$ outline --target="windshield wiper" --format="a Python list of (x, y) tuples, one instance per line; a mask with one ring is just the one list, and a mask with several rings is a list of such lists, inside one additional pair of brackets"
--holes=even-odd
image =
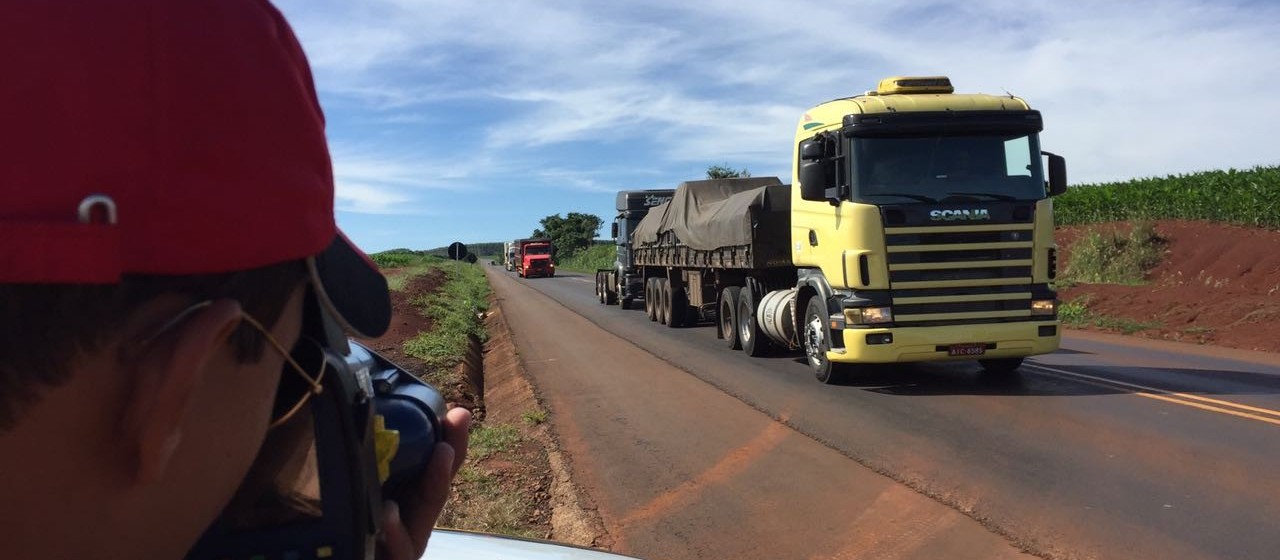
[(868, 196), (895, 196), (913, 199), (920, 202), (933, 203), (939, 202), (937, 200), (924, 195), (905, 193), (873, 193)]
[(977, 192), (948, 192), (947, 195), (977, 196), (985, 196), (996, 200), (1005, 201), (1014, 201), (1018, 200), (1017, 197), (1001, 194)]

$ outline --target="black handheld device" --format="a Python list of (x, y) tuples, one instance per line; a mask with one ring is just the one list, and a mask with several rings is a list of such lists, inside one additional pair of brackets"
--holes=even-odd
[[(320, 379), (324, 390), (311, 397), (302, 413), (269, 432), (255, 463), (232, 501), (187, 556), (191, 560), (254, 559), (271, 560), (354, 559), (373, 558), (383, 499), (399, 500), (413, 490), (437, 443), (443, 439), (441, 420), (447, 406), (438, 391), (358, 342), (341, 339), (342, 349), (330, 338), (328, 343), (299, 344), (292, 355), (306, 371), (323, 371)], [(284, 376), (279, 393), (289, 395), (290, 376)]]

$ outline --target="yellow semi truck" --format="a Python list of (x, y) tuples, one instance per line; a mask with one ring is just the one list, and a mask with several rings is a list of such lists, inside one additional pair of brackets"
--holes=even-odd
[(675, 328), (714, 319), (727, 346), (758, 356), (775, 348), (803, 350), (819, 381), (835, 382), (855, 364), (976, 359), (993, 374), (1014, 374), (1024, 357), (1055, 351), (1060, 343), (1056, 293), (1051, 289), (1056, 263), (1051, 197), (1066, 190), (1065, 159), (1040, 150), (1041, 114), (1012, 95), (955, 94), (947, 77), (896, 77), (882, 80), (873, 92), (820, 104), (803, 114), (796, 130), (791, 185), (772, 177), (682, 182), (671, 201), (652, 209), (636, 228), (631, 241), (649, 318)]

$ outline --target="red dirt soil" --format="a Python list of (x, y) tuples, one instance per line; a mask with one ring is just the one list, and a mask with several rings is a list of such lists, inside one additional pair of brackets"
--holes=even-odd
[[(1280, 232), (1262, 229), (1194, 221), (1161, 221), (1155, 223), (1156, 233), (1167, 242), (1163, 263), (1147, 274), (1148, 286), (1081, 284), (1062, 290), (1059, 295), (1064, 303), (1085, 297), (1091, 314), (1158, 323), (1159, 327), (1137, 332), (1135, 336), (1280, 353)], [(1129, 224), (1113, 224), (1061, 227), (1057, 233), (1062, 266), (1068, 263), (1071, 244), (1091, 230), (1127, 232)]]

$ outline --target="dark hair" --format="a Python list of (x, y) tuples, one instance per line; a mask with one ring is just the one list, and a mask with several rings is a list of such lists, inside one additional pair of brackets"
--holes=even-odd
[[(269, 328), (277, 322), (290, 295), (306, 275), (305, 261), (292, 261), (240, 272), (187, 276), (128, 275), (117, 285), (0, 284), (0, 431), (6, 431), (16, 423), (24, 407), (37, 401), (41, 388), (56, 387), (68, 379), (74, 362), (85, 354), (93, 352), (128, 320), (136, 308), (158, 297), (170, 295), (190, 298), (193, 303), (201, 300), (228, 298), (239, 301), (244, 311)], [(261, 359), (264, 342), (262, 336), (246, 325), (241, 325), (229, 339), (241, 364)]]

